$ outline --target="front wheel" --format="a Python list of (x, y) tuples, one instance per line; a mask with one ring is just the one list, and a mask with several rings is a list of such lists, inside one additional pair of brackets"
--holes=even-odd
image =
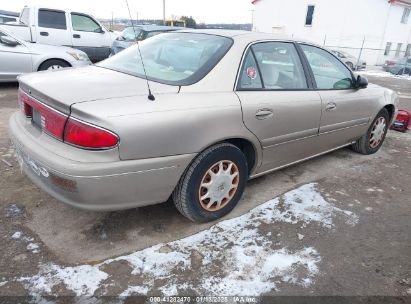
[(49, 70), (53, 70), (69, 67), (71, 66), (66, 62), (62, 60), (56, 59), (50, 59), (52, 60), (48, 60), (41, 64), (38, 70), (40, 71)]
[(176, 207), (184, 216), (195, 222), (208, 222), (222, 217), (227, 214), (236, 206), (242, 195), (248, 176), (248, 168), (245, 156), (240, 149), (233, 145), (228, 143), (222, 143), (211, 147), (204, 151), (196, 158), (183, 175), (173, 194), (173, 200)]
[(387, 131), (388, 131), (389, 115), (388, 111), (386, 109), (382, 109), (378, 114), (372, 123), (368, 130), (366, 134), (365, 134), (352, 145), (353, 150), (359, 153), (367, 155), (376, 153), (382, 145), (385, 139)]

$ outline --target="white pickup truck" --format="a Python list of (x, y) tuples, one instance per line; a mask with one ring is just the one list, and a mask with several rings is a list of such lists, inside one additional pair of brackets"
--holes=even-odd
[(29, 7), (25, 6), (20, 13), (20, 23), (1, 24), (10, 32), (22, 39), (30, 42), (37, 43), (61, 46), (67, 46), (82, 50), (87, 54), (91, 61), (96, 62), (104, 59), (109, 56), (112, 43), (117, 36), (112, 32), (108, 30), (94, 18), (87, 14), (66, 10), (35, 7)]

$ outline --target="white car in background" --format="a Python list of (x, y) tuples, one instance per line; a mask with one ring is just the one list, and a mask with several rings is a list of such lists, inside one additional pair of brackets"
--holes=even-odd
[(8, 32), (25, 41), (43, 44), (72, 47), (85, 52), (92, 62), (97, 62), (107, 58), (109, 56), (111, 46), (117, 35), (107, 29), (97, 20), (93, 16), (76, 11), (30, 6), (25, 6), (20, 13), (19, 23), (15, 24), (4, 24), (3, 26)]
[(45, 70), (58, 69), (68, 67), (76, 67), (90, 65), (91, 62), (86, 54), (79, 50), (66, 47), (62, 47), (26, 42), (15, 37), (0, 27), (0, 82), (5, 82), (16, 81), (17, 76), (21, 74)]
[(332, 52), (352, 70), (357, 70), (366, 69), (367, 64), (366, 61), (359, 59), (346, 52), (339, 50), (331, 50)]

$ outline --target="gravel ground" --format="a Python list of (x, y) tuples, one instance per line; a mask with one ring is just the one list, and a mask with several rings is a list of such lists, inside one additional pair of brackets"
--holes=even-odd
[[(183, 218), (170, 203), (119, 212), (96, 213), (77, 210), (62, 204), (39, 190), (22, 174), (13, 154), (7, 135), (7, 118), (17, 109), (16, 96), (17, 85), (0, 85), (0, 239), (0, 296), (52, 296), (185, 295), (275, 295), (404, 296), (411, 295), (411, 170), (411, 135), (390, 131), (383, 147), (377, 154), (370, 156), (355, 154), (349, 149), (340, 150), (251, 181), (237, 208), (222, 221), (206, 224), (196, 225)], [(401, 96), (401, 107), (411, 109), (411, 80), (392, 77), (375, 69), (365, 72), (370, 81), (396, 90)]]

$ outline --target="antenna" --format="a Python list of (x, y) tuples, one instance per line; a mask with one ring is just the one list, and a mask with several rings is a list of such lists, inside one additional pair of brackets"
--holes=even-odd
[(134, 34), (136, 38), (137, 45), (140, 58), (140, 59), (142, 63), (143, 69), (148, 90), (148, 99), (152, 101), (156, 100), (155, 99), (155, 98), (151, 91), (150, 86), (143, 59), (139, 44), (138, 39), (135, 28), (131, 13), (128, 2), (128, 0), (125, 0), (128, 10), (132, 26)]

